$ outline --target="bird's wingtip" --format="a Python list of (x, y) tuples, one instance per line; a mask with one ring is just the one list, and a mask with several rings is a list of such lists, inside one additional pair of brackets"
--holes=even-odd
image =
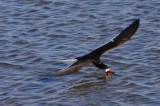
[(140, 19), (138, 17), (137, 19), (134, 19), (133, 23), (129, 26), (135, 25), (133, 26), (137, 26), (137, 29), (140, 23)]
[(138, 20), (140, 20), (140, 18), (135, 19)]
[(140, 22), (140, 18), (138, 18), (134, 20), (136, 21), (134, 22), (138, 22), (139, 23)]

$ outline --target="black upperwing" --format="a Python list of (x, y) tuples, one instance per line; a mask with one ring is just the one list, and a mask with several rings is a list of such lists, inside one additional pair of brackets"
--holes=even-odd
[(139, 26), (139, 19), (136, 19), (133, 23), (124, 30), (118, 35), (115, 37), (109, 42), (98, 48), (94, 50), (88, 54), (84, 56), (81, 57), (83, 57), (99, 59), (101, 55), (109, 50), (119, 46), (127, 41), (134, 35), (137, 30)]

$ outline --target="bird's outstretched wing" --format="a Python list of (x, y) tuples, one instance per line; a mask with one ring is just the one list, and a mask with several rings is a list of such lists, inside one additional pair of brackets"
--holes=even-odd
[(115, 37), (109, 42), (98, 48), (94, 50), (88, 54), (84, 56), (81, 57), (94, 58), (100, 58), (101, 55), (109, 50), (119, 46), (127, 41), (134, 35), (137, 30), (139, 26), (139, 19), (136, 19), (132, 24), (125, 29), (118, 35)]
[(52, 75), (56, 76), (69, 74), (75, 72), (79, 70), (84, 66), (88, 64), (90, 61), (91, 60), (88, 60), (84, 61), (78, 61), (74, 63), (70, 66), (55, 73)]

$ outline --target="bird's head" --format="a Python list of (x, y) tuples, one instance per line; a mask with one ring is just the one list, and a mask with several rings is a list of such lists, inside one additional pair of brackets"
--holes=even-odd
[(109, 77), (109, 75), (110, 73), (116, 76), (116, 74), (110, 70), (108, 66), (100, 62), (93, 62), (93, 64), (97, 67), (101, 69), (105, 69), (107, 75), (106, 76), (107, 80)]
[(108, 68), (106, 69), (106, 73), (107, 75), (106, 77), (107, 79), (110, 73), (116, 76), (117, 75)]

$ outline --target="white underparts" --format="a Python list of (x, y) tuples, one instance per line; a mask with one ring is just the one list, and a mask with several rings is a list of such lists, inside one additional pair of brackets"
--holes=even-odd
[(110, 71), (108, 70), (110, 69), (106, 69), (106, 72)]
[(114, 39), (111, 39), (112, 42), (114, 42)]

